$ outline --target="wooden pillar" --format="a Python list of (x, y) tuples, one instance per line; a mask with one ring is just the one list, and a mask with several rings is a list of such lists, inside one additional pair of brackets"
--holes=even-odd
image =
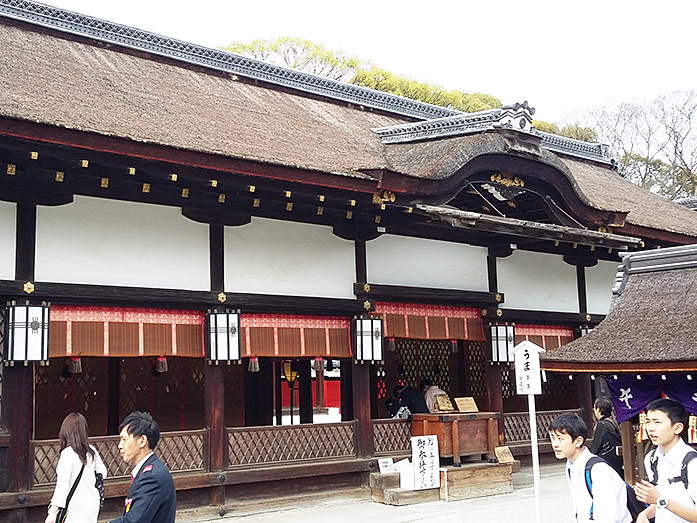
[(7, 489), (11, 492), (16, 492), (28, 490), (32, 487), (33, 453), (30, 446), (31, 432), (32, 407), (33, 363), (26, 366), (20, 363), (13, 366), (5, 367), (3, 375), (3, 394), (4, 422), (10, 434), (7, 471), (8, 477)]
[(259, 357), (259, 371), (254, 373), (244, 369), (245, 397), (245, 426), (267, 426), (273, 424), (273, 381), (274, 379), (272, 362), (267, 358)]
[(298, 361), (298, 389), (300, 417), (300, 423), (313, 423), (312, 377), (311, 372), (311, 363), (309, 359), (302, 359)]
[[(316, 403), (317, 407), (321, 409), (325, 408), (325, 389), (324, 368), (323, 364), (316, 372)], [(328, 360), (322, 360), (322, 363), (326, 362)]]
[(371, 414), (371, 389), (370, 385), (371, 365), (368, 363), (356, 363), (352, 365), (352, 388), (354, 416), (357, 421), (355, 442), (356, 440), (356, 452), (358, 457), (372, 457), (374, 453), (374, 443)]
[[(225, 366), (207, 363), (204, 367), (205, 392), (204, 396), (205, 408), (205, 425), (208, 430), (208, 456), (209, 468), (211, 472), (224, 470), (226, 466), (226, 453), (227, 447), (224, 415), (225, 411), (225, 380), (226, 370)], [(209, 490), (211, 505), (225, 505), (225, 486), (215, 486)]]
[(273, 377), (275, 400), (276, 425), (281, 427), (282, 423), (283, 410), (282, 393), (282, 388), (285, 382), (280, 379), (281, 373), (280, 366), (281, 362), (277, 361), (273, 361)]
[(341, 417), (342, 421), (350, 421), (354, 419), (353, 394), (353, 362), (350, 360), (340, 360), (340, 369), (341, 379), (340, 383), (341, 403)]
[(485, 365), (485, 372), (487, 392), (487, 410), (491, 412), (500, 412), (500, 417), (498, 420), (499, 444), (503, 444), (504, 436), (504, 430), (502, 384), (502, 378), (501, 369), (499, 365), (489, 361)]
[(578, 406), (583, 409), (582, 411), (582, 416), (590, 432), (594, 422), (593, 409), (593, 390), (589, 373), (585, 373), (574, 375), (574, 380), (576, 383)]
[(118, 428), (121, 422), (119, 409), (120, 385), (120, 358), (114, 357), (108, 358), (108, 372), (107, 381), (108, 385), (107, 412), (107, 435), (115, 435), (119, 433)]
[[(2, 388), (3, 412), (4, 423), (10, 435), (7, 472), (8, 476), (7, 488), (11, 493), (30, 489), (32, 485), (33, 453), (30, 446), (31, 432), (33, 380), (33, 364), (25, 366), (21, 363), (4, 368)], [(29, 281), (34, 280), (35, 264), (36, 220), (36, 204), (19, 202), (16, 209), (15, 279)]]
[(636, 460), (633, 425), (630, 419), (621, 424), (622, 449), (624, 466), (624, 477), (626, 482), (631, 485), (634, 485), (637, 479), (635, 475)]

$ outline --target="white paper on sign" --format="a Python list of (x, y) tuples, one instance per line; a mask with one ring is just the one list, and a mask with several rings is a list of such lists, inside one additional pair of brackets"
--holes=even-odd
[(438, 444), (437, 437), (433, 435), (417, 436), (411, 438), (413, 471), (414, 477), (414, 489), (419, 490), (436, 488), (440, 488), (439, 457)]

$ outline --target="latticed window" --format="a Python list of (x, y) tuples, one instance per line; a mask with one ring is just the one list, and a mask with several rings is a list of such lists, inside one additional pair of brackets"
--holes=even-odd
[(430, 378), (445, 391), (450, 393), (451, 385), (450, 352), (450, 341), (415, 340), (404, 339), (397, 341), (397, 351), (403, 368), (407, 384), (418, 388), (420, 380), (424, 378)]
[(467, 385), (467, 394), (473, 397), (478, 406), (481, 408), (486, 404), (487, 395), (487, 391), (485, 369), (485, 346), (484, 342), (465, 342), (466, 357)]

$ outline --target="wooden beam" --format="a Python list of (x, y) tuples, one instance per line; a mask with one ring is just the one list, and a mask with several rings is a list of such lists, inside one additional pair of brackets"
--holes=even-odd
[[(363, 300), (256, 294), (238, 293), (226, 293), (226, 301), (221, 304), (217, 293), (212, 291), (194, 291), (150, 288), (58, 283), (34, 282), (35, 289), (31, 296), (32, 300), (43, 300), (68, 305), (85, 305), (145, 307), (172, 308), (188, 308), (204, 310), (222, 305), (231, 308), (239, 308), (246, 312), (283, 312), (301, 314), (305, 313), (326, 315), (351, 316), (365, 311)], [(25, 293), (23, 287), (26, 280), (0, 280), (0, 295), (7, 299), (27, 299), (29, 295)]]
[(496, 321), (505, 322), (527, 323), (576, 327), (583, 324), (589, 324), (596, 325), (605, 318), (605, 315), (595, 314), (574, 313), (547, 311), (524, 310), (499, 308), (500, 312), (499, 314), (496, 308), (487, 307), (485, 316), (488, 318), (496, 318)]
[(647, 362), (643, 361), (633, 362), (619, 362), (597, 361), (591, 362), (569, 361), (563, 361), (544, 359), (544, 355), (541, 360), (541, 366), (542, 370), (553, 372), (572, 373), (593, 373), (606, 375), (616, 373), (673, 372), (697, 372), (697, 361), (692, 360), (680, 361), (655, 361)]
[(388, 285), (369, 283), (368, 287), (360, 283), (354, 283), (354, 293), (358, 296), (364, 296), (374, 301), (393, 301), (438, 304), (447, 304), (463, 306), (471, 306), (492, 305), (503, 301), (503, 294), (493, 292), (471, 291), (404, 286)]

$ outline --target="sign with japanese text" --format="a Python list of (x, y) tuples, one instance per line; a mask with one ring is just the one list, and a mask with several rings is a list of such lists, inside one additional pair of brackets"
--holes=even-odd
[(511, 353), (514, 357), (516, 388), (518, 395), (538, 395), (542, 393), (541, 387), (540, 354), (544, 349), (527, 340), (525, 340), (512, 349)]
[(433, 435), (417, 436), (411, 438), (412, 457), (412, 461), (414, 473), (414, 490), (419, 490), (436, 488), (440, 487), (439, 457), (437, 436)]

